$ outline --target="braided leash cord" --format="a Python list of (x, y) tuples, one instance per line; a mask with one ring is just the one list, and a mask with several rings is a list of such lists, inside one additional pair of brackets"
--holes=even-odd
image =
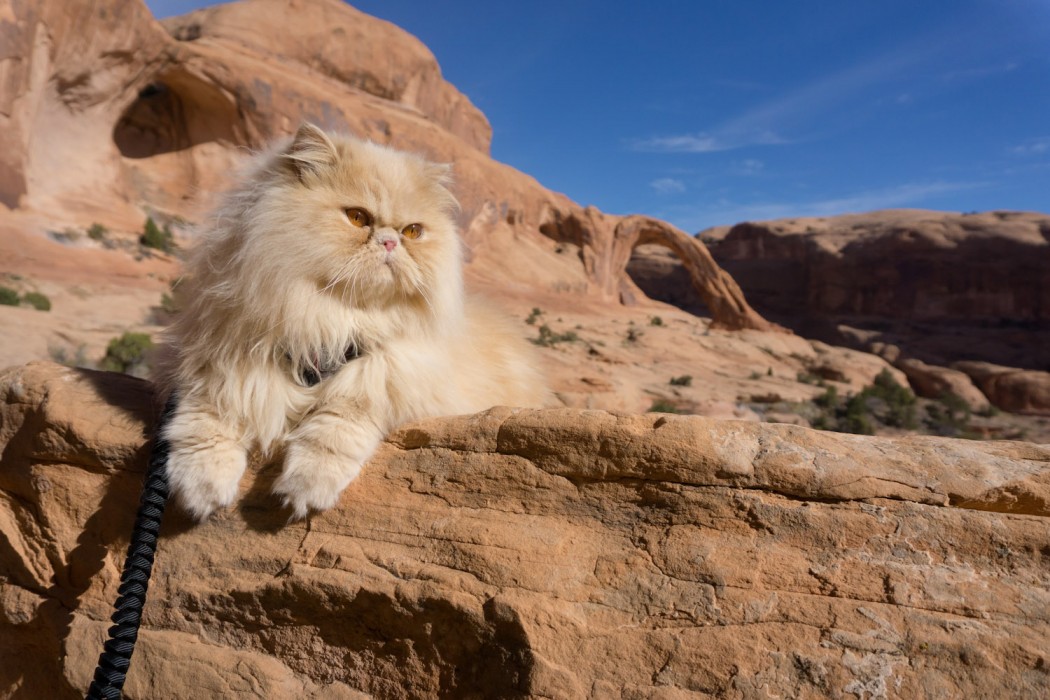
[(86, 700), (120, 699), (137, 637), (154, 559), (162, 518), (169, 492), (166, 469), (169, 446), (168, 442), (162, 435), (164, 428), (175, 409), (176, 399), (174, 394), (168, 401), (156, 430), (151, 449), (147, 471), (138, 511), (125, 562), (114, 613), (110, 619), (115, 623), (109, 630), (109, 638), (105, 643)]

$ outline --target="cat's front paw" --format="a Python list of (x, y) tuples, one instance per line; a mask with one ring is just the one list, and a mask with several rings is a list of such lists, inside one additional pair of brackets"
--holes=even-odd
[(169, 456), (167, 471), (171, 492), (175, 494), (180, 504), (199, 521), (203, 521), (216, 510), (231, 505), (238, 493), (240, 479), (247, 465), (247, 455), (245, 449), (234, 443), (220, 443), (204, 447), (173, 450)]
[(281, 475), (274, 484), (273, 491), (293, 513), (293, 518), (302, 519), (312, 510), (326, 510), (336, 505), (343, 490), (360, 472), (361, 464), (357, 460), (330, 452), (319, 450), (301, 442), (293, 442), (288, 446), (284, 467)]

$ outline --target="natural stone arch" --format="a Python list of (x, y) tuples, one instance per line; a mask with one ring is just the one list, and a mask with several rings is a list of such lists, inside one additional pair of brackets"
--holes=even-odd
[[(678, 255), (668, 247), (658, 244), (639, 244), (633, 249), (625, 271), (630, 281), (639, 288), (648, 299), (668, 304), (699, 317), (711, 318), (712, 314), (694, 287), (690, 274), (682, 264)], [(630, 300), (622, 290), (621, 301), (626, 304), (630, 304)]]
[(119, 155), (126, 183), (138, 199), (148, 202), (153, 211), (186, 216), (192, 219), (198, 212), (188, 203), (208, 201), (199, 194), (219, 191), (225, 186), (228, 173), (234, 169), (240, 150), (258, 142), (257, 130), (251, 122), (249, 104), (236, 88), (210, 75), (204, 67), (183, 64), (164, 68), (142, 82), (134, 100), (124, 108), (112, 131), (113, 143)]
[(769, 322), (751, 308), (742, 291), (730, 275), (720, 268), (702, 243), (666, 222), (643, 216), (616, 217), (604, 214), (591, 206), (581, 211), (566, 214), (553, 208), (547, 212), (547, 222), (539, 226), (542, 233), (556, 240), (570, 242), (580, 247), (580, 257), (587, 275), (604, 297), (631, 304), (647, 297), (630, 278), (627, 268), (633, 249), (642, 244), (658, 244), (669, 248), (682, 262), (696, 291), (711, 312), (714, 327), (732, 330), (747, 329), (785, 331), (781, 327)]
[(666, 222), (643, 216), (630, 216), (622, 219), (616, 227), (613, 236), (612, 267), (618, 270), (621, 300), (630, 304), (634, 298), (644, 298), (644, 294), (630, 278), (626, 270), (633, 250), (639, 245), (658, 244), (668, 248), (681, 260), (695, 289), (710, 310), (715, 324), (721, 327), (734, 330), (746, 329), (771, 330), (779, 328), (764, 319), (749, 306), (740, 288), (730, 275), (720, 268), (702, 243)]
[(217, 85), (179, 66), (159, 74), (139, 92), (137, 97), (124, 111), (114, 127), (113, 139), (122, 156), (133, 159), (143, 159), (187, 149), (203, 143), (222, 142), (231, 145), (242, 145), (246, 143), (245, 129), (241, 125), (241, 119), (235, 100)]

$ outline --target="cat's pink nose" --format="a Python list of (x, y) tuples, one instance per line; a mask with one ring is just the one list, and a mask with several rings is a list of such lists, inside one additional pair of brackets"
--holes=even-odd
[(382, 241), (383, 245), (388, 252), (392, 251), (398, 244), (395, 239), (387, 239)]

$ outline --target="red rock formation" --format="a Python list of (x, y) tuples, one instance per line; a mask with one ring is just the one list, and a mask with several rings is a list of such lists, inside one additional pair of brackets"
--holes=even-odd
[[(627, 416), (595, 411), (494, 411), (415, 423), (392, 434), (334, 510), (290, 525), (267, 491), (275, 469), (251, 470), (237, 506), (200, 526), (172, 508), (166, 520), (125, 698), (352, 698), (862, 697), (1038, 698), (1050, 692), (1050, 598), (1045, 552), (1050, 536), (1050, 448), (1022, 443), (847, 436), (787, 426), (650, 414)], [(36, 363), (0, 376), (0, 695), (64, 699), (83, 697), (105, 633), (142, 478), (144, 433), (151, 429), (154, 405), (144, 381)]]
[[(0, 87), (0, 175), (0, 201), (71, 223), (97, 222), (130, 231), (140, 226), (146, 210), (193, 219), (200, 214), (207, 193), (222, 188), (242, 151), (294, 130), (303, 119), (416, 151), (454, 164), (464, 235), (474, 260), (471, 276), (548, 292), (588, 295), (616, 302), (626, 278), (624, 247), (616, 238), (619, 219), (586, 210), (487, 155), (491, 131), (483, 115), (442, 78), (434, 57), (417, 39), (390, 24), (364, 15), (339, 0), (250, 0), (206, 9), (158, 24), (139, 0), (106, 0), (72, 5), (62, 0), (35, 3), (3, 0), (15, 21), (1, 25), (16, 54)], [(675, 246), (689, 257), (696, 284), (712, 296), (715, 321), (726, 328), (769, 328), (749, 306), (701, 247), (678, 242)], [(577, 258), (556, 253), (557, 244), (543, 235), (570, 220), (587, 232)]]
[(627, 268), (633, 250), (641, 245), (661, 245), (675, 253), (682, 262), (697, 293), (711, 312), (717, 326), (733, 330), (748, 328), (759, 330), (778, 330), (777, 326), (766, 321), (748, 305), (739, 287), (730, 276), (718, 267), (705, 247), (694, 238), (665, 222), (643, 216), (613, 217), (604, 214), (589, 206), (581, 216), (574, 213), (564, 217), (555, 211), (554, 220), (541, 226), (544, 233), (557, 240), (571, 242), (579, 247), (589, 277), (598, 283), (604, 296), (608, 298), (617, 294), (623, 302), (630, 304), (646, 297), (630, 278)]
[(1050, 215), (1009, 212), (963, 215), (917, 211), (893, 211), (819, 219), (805, 219), (739, 224), (711, 245), (717, 258), (744, 275), (764, 306), (787, 314), (802, 308), (811, 313), (927, 320), (1011, 319), (1015, 321), (1050, 321)]
[[(904, 352), (936, 364), (965, 359), (984, 359), (1035, 370), (1050, 367), (1050, 214), (999, 212), (964, 215), (922, 211), (885, 211), (821, 219), (800, 219), (741, 224), (713, 235), (702, 234), (719, 264), (736, 279), (759, 310), (795, 329), (821, 334), (817, 326), (843, 324), (865, 330), (868, 340), (899, 345)], [(826, 339), (835, 332), (825, 328)]]
[(907, 377), (909, 382), (919, 396), (935, 399), (939, 399), (951, 394), (963, 400), (970, 410), (975, 411), (987, 409), (990, 401), (974, 384), (968, 375), (959, 370), (933, 366), (913, 358), (897, 361), (896, 365)]
[(1008, 411), (1018, 413), (1050, 416), (1050, 372), (1027, 370), (1005, 367), (986, 362), (965, 361), (953, 364), (953, 369), (968, 375), (996, 407)]

